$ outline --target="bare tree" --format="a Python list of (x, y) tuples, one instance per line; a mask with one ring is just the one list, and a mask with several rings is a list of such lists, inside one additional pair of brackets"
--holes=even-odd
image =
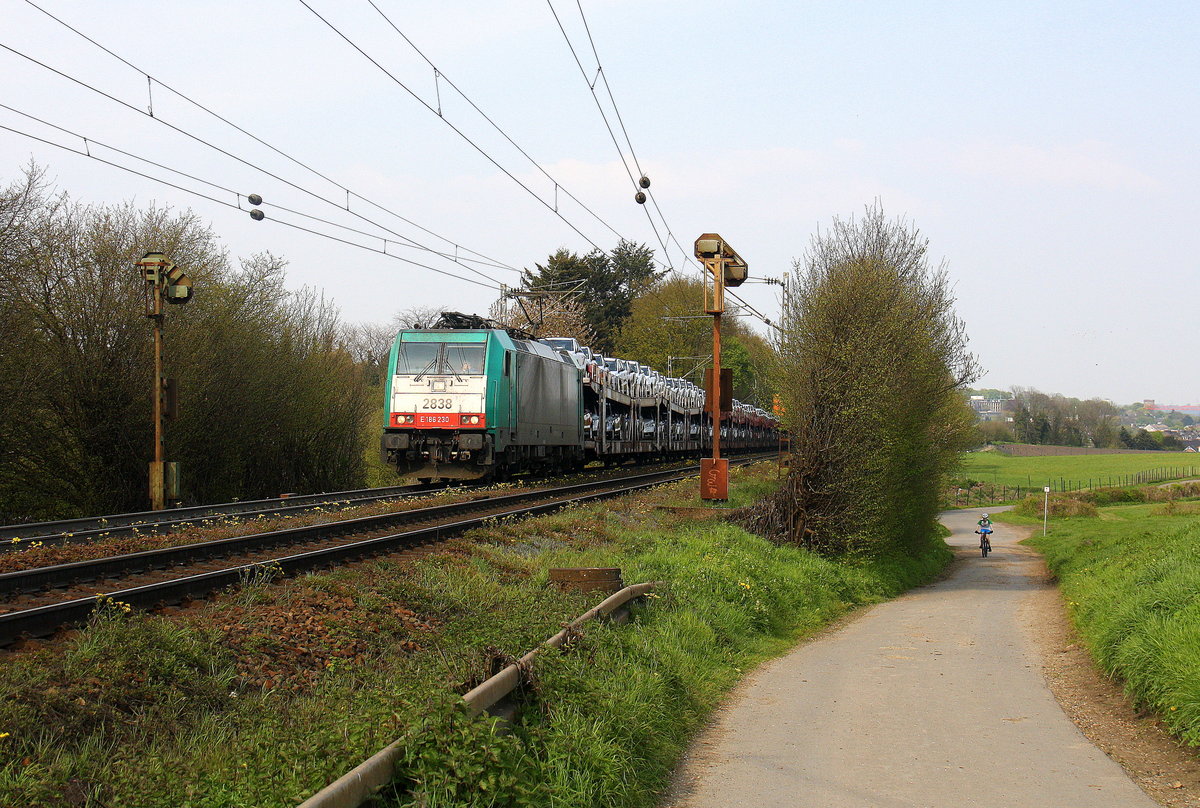
[(412, 328), (432, 328), (438, 320), (442, 311), (456, 307), (445, 305), (413, 305), (399, 311), (392, 317), (391, 326), (394, 335), (400, 330)]
[(509, 295), (498, 300), (489, 310), (489, 317), (503, 326), (522, 329), (540, 337), (569, 337), (577, 340), (584, 345), (595, 345), (597, 336), (588, 322), (587, 314), (581, 300), (581, 289), (571, 285), (565, 289), (548, 292), (543, 290), (515, 290)]

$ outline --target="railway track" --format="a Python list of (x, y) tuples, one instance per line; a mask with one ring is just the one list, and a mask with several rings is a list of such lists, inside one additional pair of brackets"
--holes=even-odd
[[(131, 535), (169, 532), (232, 516), (249, 519), (261, 516), (288, 516), (305, 512), (317, 506), (340, 509), (377, 502), (415, 497), (446, 489), (446, 485), (430, 484), (412, 484), (305, 495), (289, 495), (273, 498), (170, 509), (166, 511), (149, 511), (33, 523), (0, 525), (0, 553), (19, 551), (38, 546), (91, 542), (102, 539)], [(484, 483), (468, 483), (457, 486), (461, 491), (481, 487)], [(587, 471), (583, 474), (605, 474), (611, 469)]]
[[(499, 517), (538, 515), (576, 503), (614, 497), (696, 475), (698, 465), (537, 490), (484, 494), (462, 502), (125, 554), (0, 574), (0, 647), (27, 637), (44, 637), (88, 619), (101, 594), (135, 608), (148, 609), (199, 598), (262, 574), (266, 568), (289, 575), (441, 541)], [(758, 459), (752, 457), (733, 462), (746, 463)]]
[(260, 515), (288, 515), (302, 512), (317, 506), (347, 507), (381, 501), (423, 495), (436, 488), (428, 485), (405, 485), (318, 494), (287, 496), (266, 499), (131, 513), (46, 522), (0, 526), (0, 552), (22, 550), (37, 544), (45, 545), (91, 541), (102, 538), (151, 532), (161, 533), (230, 516), (253, 517)]

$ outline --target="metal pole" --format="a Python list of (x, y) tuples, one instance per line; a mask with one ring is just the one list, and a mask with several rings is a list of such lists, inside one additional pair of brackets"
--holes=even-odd
[(1044, 489), (1044, 511), (1043, 534), (1044, 538), (1047, 534), (1048, 516), (1048, 503), (1049, 489), (1048, 487)]
[(150, 488), (151, 508), (156, 511), (165, 509), (164, 430), (164, 411), (163, 340), (162, 280), (161, 275), (152, 286), (153, 311), (152, 315), (154, 340), (153, 412), (154, 428), (154, 461), (151, 468), (150, 479)]
[[(713, 389), (711, 398), (712, 402), (713, 433), (712, 450), (712, 457), (714, 461), (720, 459), (721, 385), (720, 381), (721, 359), (720, 353), (721, 331), (721, 312), (713, 314), (713, 360), (712, 383)], [(718, 286), (720, 281), (718, 276)]]
[(721, 403), (721, 319), (724, 308), (723, 298), (725, 261), (723, 256), (718, 255), (704, 261), (705, 270), (712, 273), (712, 297), (708, 304), (707, 312), (713, 315), (713, 362), (708, 392), (708, 408), (712, 424), (711, 460), (702, 463), (701, 486), (701, 499), (713, 501), (727, 501), (728, 481), (727, 470), (720, 455)]

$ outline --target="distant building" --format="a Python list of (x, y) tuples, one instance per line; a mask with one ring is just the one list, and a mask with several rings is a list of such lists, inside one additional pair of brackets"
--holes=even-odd
[(1010, 414), (1013, 408), (1013, 399), (987, 398), (981, 395), (971, 395), (968, 402), (981, 421), (1012, 421)]
[(1155, 400), (1151, 399), (1147, 399), (1143, 401), (1143, 408), (1148, 412), (1168, 413), (1173, 412), (1177, 412), (1181, 414), (1200, 415), (1200, 404), (1157, 404)]

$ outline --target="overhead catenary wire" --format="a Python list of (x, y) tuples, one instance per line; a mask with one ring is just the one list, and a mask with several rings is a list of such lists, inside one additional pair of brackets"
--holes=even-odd
[[(611, 139), (618, 152), (619, 156), (634, 189), (639, 189), (639, 180), (632, 171), (595, 90), (595, 81), (588, 79), (588, 74), (551, 0), (546, 1), (583, 78), (589, 89)], [(657, 241), (663, 249), (663, 257), (666, 261), (670, 270), (674, 272), (674, 266), (665, 243), (661, 236), (649, 210), (642, 206)], [(602, 75), (602, 68), (597, 57), (597, 76)]]
[(490, 116), (440, 69), (394, 22), (377, 4), (374, 0), (367, 0), (370, 5), (389, 26), (434, 70), (435, 78), (445, 82), (511, 145), (535, 167), (538, 171), (555, 185), (556, 190), (560, 191), (620, 239), (625, 239), (609, 222), (595, 212), (567, 189), (521, 146)]
[[(603, 82), (605, 89), (639, 177), (646, 176), (637, 157), (634, 147), (605, 71), (602, 66), (596, 45), (580, 0), (575, 0), (597, 67), (597, 79)], [(645, 192), (663, 223), (664, 228), (667, 234), (666, 241), (674, 240), (674, 235), (654, 193), (648, 187)], [(690, 257), (681, 249), (685, 261)], [(664, 243), (664, 252), (668, 249)]]
[(430, 104), (337, 27), (318, 12), (305, 0), (296, 0), (305, 8), (392, 81), (404, 90), (414, 99), (442, 121), (498, 169), (566, 224), (572, 230), (598, 251), (603, 249), (551, 204), (514, 174)]
[[(288, 180), (237, 155), (161, 118), (153, 115), (76, 77), (55, 68), (4, 43), (0, 43), (0, 47), (86, 89), (139, 114), (147, 116), (176, 132), (219, 153), (307, 195), (319, 201), (345, 211), (341, 205), (311, 190)], [(444, 255), (358, 213), (347, 210), (348, 214), (367, 222), (409, 243), (429, 252)], [(452, 257), (447, 256), (465, 269), (478, 274), (477, 270)], [(498, 268), (514, 269), (505, 266)], [(491, 280), (490, 276), (484, 276)]]
[(630, 155), (639, 176), (645, 176), (637, 157), (623, 119), (621, 115), (607, 78), (602, 66), (596, 45), (580, 0), (575, 0), (597, 67), (597, 78), (602, 80), (628, 147)]
[[(413, 244), (416, 248), (427, 250), (457, 262), (466, 261), (484, 264), (519, 272), (518, 268), (482, 253), (465, 247), (453, 239), (442, 235), (351, 189), (297, 158), (256, 135), (179, 90), (165, 83), (106, 46), (30, 0), (24, 0), (28, 5), (147, 79), (148, 87), (159, 86), (184, 101), (342, 191), (348, 199), (352, 197), (455, 248), (454, 254), (440, 252), (407, 237), (389, 230), (394, 235)], [(353, 215), (378, 226), (383, 226), (350, 210)], [(460, 256), (459, 251), (475, 255), (478, 259), (471, 259)], [(323, 200), (332, 205), (339, 205), (331, 200)], [(150, 108), (148, 115), (157, 118)]]
[[(198, 191), (94, 155), (85, 150), (80, 150), (0, 123), (0, 129), (104, 164), (143, 178), (232, 209), (244, 211), (239, 204)], [(343, 244), (372, 252), (455, 279), (490, 289), (497, 287), (497, 283), (486, 284), (474, 279), (461, 276), (445, 270), (405, 258), (368, 245), (361, 244), (275, 217), (267, 217), (266, 221), (292, 228)], [(207, 182), (212, 187), (221, 187)]]
[[(611, 105), (623, 135), (632, 160), (639, 176), (646, 176), (641, 166), (610, 84), (602, 66), (597, 47), (584, 11), (581, 0), (576, 0), (576, 5), (594, 58), (597, 66), (597, 82), (602, 80)], [(691, 263), (699, 269), (692, 257), (683, 247), (675, 236), (665, 215), (661, 208), (653, 191), (647, 188), (646, 193), (663, 223), (664, 228), (667, 234), (666, 241), (674, 241), (680, 251), (685, 263)], [(582, 71), (582, 64), (570, 42), (563, 25), (555, 12), (555, 17), (577, 63)], [(598, 99), (596, 99), (597, 106), (612, 137), (613, 133)], [(589, 82), (589, 88), (595, 97), (594, 82)], [(551, 0), (547, 0), (553, 12), (554, 8)], [(664, 252), (669, 252), (667, 245), (663, 244)]]
[[(589, 80), (587, 72), (551, 0), (546, 0), (561, 32), (604, 120), (605, 126), (619, 153), (632, 182), (637, 183), (630, 168), (602, 105), (596, 93), (595, 85), (602, 81), (638, 176), (645, 176), (605, 72), (599, 56), (597, 47), (580, 0), (575, 1), (596, 65), (596, 80)], [(690, 263), (697, 269), (704, 272), (675, 236), (653, 192), (646, 188), (647, 195), (659, 216), (667, 235), (666, 241), (674, 241), (686, 263)], [(767, 326), (778, 328), (772, 321), (734, 292), (727, 290), (728, 294), (750, 311)], [(674, 270), (666, 243), (659, 238), (669, 265)], [(647, 216), (657, 237), (658, 231), (648, 209)]]
[[(638, 159), (630, 137), (606, 74), (603, 69), (596, 45), (580, 0), (575, 0), (597, 67), (597, 80), (602, 81), (623, 135), (632, 160), (637, 171), (640, 176), (645, 176)], [(647, 188), (647, 195), (657, 211), (667, 233), (667, 241), (673, 240), (684, 258), (685, 262), (693, 264), (696, 268), (704, 272), (678, 241), (671, 229), (655, 195)], [(769, 326), (775, 325), (772, 321), (734, 292), (726, 290), (728, 294), (748, 309), (759, 319)], [(570, 41), (560, 20), (559, 26), (570, 47)], [(583, 71), (582, 65), (572, 46), (572, 53)], [(597, 98), (597, 105), (603, 117), (604, 111)], [(595, 96), (594, 82), (589, 86)], [(553, 5), (551, 0), (547, 1), (553, 12)], [(668, 248), (663, 243), (664, 253)], [(610, 136), (613, 130), (609, 126)], [(606, 127), (608, 125), (607, 118), (605, 118)]]
[[(397, 258), (415, 266), (425, 267), (437, 272), (443, 272), (416, 261), (409, 261), (387, 251), (389, 245), (406, 249), (415, 249), (425, 251), (455, 263), (465, 270), (474, 273), (494, 283), (495, 281), (490, 276), (478, 272), (466, 264), (473, 263), (486, 267), (500, 268), (519, 273), (519, 269), (461, 245), (453, 239), (447, 238), (391, 210), (378, 202), (376, 202), (344, 186), (301, 160), (278, 148), (192, 98), (184, 93), (150, 75), (133, 63), (30, 0), (24, 0), (31, 7), (50, 18), (68, 30), (109, 55), (140, 75), (145, 75), (148, 88), (152, 94), (155, 84), (189, 104), (218, 120), (305, 170), (313, 175), (329, 183), (345, 193), (348, 204), (344, 208), (340, 201), (336, 202), (248, 161), (217, 145), (191, 133), (162, 118), (161, 109), (154, 110), (153, 107), (144, 110), (86, 83), (87, 83), (0, 42), (0, 46), (13, 54), (22, 57), (45, 69), (48, 70), (114, 102), (141, 114), (145, 114), (174, 131), (324, 203), (333, 206), (396, 237), (396, 241), (276, 204), (272, 205), (273, 208), (301, 217), (373, 239), (379, 239), (383, 245), (383, 250), (375, 250), (355, 243), (355, 245)], [(453, 254), (441, 251), (421, 243), (357, 212), (349, 209), (348, 200), (352, 197), (386, 214), (394, 217), (455, 248)], [(465, 99), (474, 108), (523, 154), (542, 170), (540, 165), (531, 159), (525, 152), (469, 98), (453, 83), (442, 75), (442, 79)], [(202, 179), (153, 162), (106, 144), (97, 144), (132, 158), (144, 161), (154, 166), (180, 175), (201, 183), (212, 185)], [(653, 195), (650, 195), (656, 209), (666, 228), (668, 242), (673, 241), (679, 249), (686, 260), (690, 261), (690, 257), (687, 252), (679, 242), (664, 217), (656, 199)], [(636, 154), (633, 149), (627, 130), (624, 127), (624, 121), (620, 117), (615, 101), (612, 96), (611, 86), (608, 84), (607, 78), (604, 79), (607, 91), (616, 111), (627, 143), (636, 166), (637, 164)], [(585, 210), (586, 210), (621, 238), (619, 233), (600, 217), (594, 213), (567, 190), (556, 184), (556, 190), (561, 190), (568, 197), (571, 198)], [(668, 250), (656, 227), (654, 232), (664, 250), (664, 256), (668, 263), (669, 268), (673, 274), (675, 269)], [(731, 292), (729, 294), (753, 311), (765, 322), (770, 322), (742, 299)], [(576, 231), (578, 234), (580, 231), (560, 214), (559, 217)], [(526, 187), (526, 189), (545, 205), (547, 204), (543, 199)], [(596, 50), (594, 41), (591, 41), (591, 33), (588, 33), (594, 55)], [(170, 185), (171, 187), (179, 187), (156, 178), (152, 178), (155, 181)], [(454, 278), (462, 278), (454, 273), (441, 273)], [(429, 62), (428, 58), (413, 45), (414, 49)], [(417, 97), (406, 85), (400, 85), (411, 94)], [(480, 257), (478, 259), (471, 258), (463, 253)], [(592, 246), (601, 249), (589, 239), (587, 239)], [(543, 170), (543, 173), (554, 181), (553, 177)], [(84, 156), (89, 156), (86, 152), (75, 152)], [(229, 191), (219, 186), (214, 186), (223, 191)], [(461, 135), (470, 142), (470, 139), (460, 132)], [(195, 193), (193, 190), (183, 189), (190, 193)], [(311, 11), (313, 10), (305, 2), (304, 4)], [(386, 19), (388, 18), (381, 11), (379, 12)], [(397, 28), (397, 33), (404, 36)], [(318, 13), (316, 16), (324, 21)], [(369, 59), (371, 58), (364, 53), (363, 55)], [(654, 226), (653, 218), (650, 225)], [(455, 131), (459, 131), (451, 124)], [(479, 149), (472, 141), (472, 145)], [(470, 279), (463, 279), (473, 283)], [(582, 16), (582, 8), (579, 9)], [(523, 183), (517, 182), (524, 187)], [(132, 172), (141, 175), (139, 172)], [(100, 161), (108, 163), (109, 161)], [(120, 168), (127, 170), (125, 167)], [(586, 19), (584, 20), (586, 26)], [(640, 165), (638, 166), (640, 172)]]
[[(631, 139), (599, 57), (597, 47), (580, 0), (575, 0), (596, 64), (596, 80), (589, 80), (587, 71), (566, 29), (551, 0), (546, 1), (581, 74), (587, 84), (613, 143), (616, 147), (632, 183), (638, 185), (621, 146), (595, 89), (597, 83), (602, 81), (623, 135), (631, 158), (639, 176), (645, 176), (636, 155)], [(667, 235), (666, 241), (674, 241), (685, 261), (704, 273), (703, 269), (694, 260), (675, 236), (654, 194), (647, 189), (647, 194), (662, 222)], [(727, 290), (727, 294), (740, 303), (767, 326), (777, 328), (776, 324), (734, 292)], [(664, 255), (673, 273), (674, 269), (666, 242), (660, 237), (652, 216), (647, 208), (646, 214), (663, 250)]]
[[(93, 157), (89, 146), (97, 146), (138, 161), (205, 185), (234, 197), (239, 200), (248, 199), (248, 195), (231, 188), (171, 167), (85, 135), (0, 102), (0, 109), (4, 109), (81, 140), (85, 145), (84, 156)], [(306, 219), (370, 238), (382, 241), (386, 252), (387, 244), (394, 244), (399, 247), (412, 248), (410, 245), (388, 239), (373, 233), (282, 205), (272, 203), (271, 209), (285, 212)], [(464, 264), (459, 264), (465, 269), (497, 285), (499, 281), (491, 276)], [(110, 165), (114, 164), (108, 161), (100, 161)], [(441, 253), (435, 253), (448, 257)]]

